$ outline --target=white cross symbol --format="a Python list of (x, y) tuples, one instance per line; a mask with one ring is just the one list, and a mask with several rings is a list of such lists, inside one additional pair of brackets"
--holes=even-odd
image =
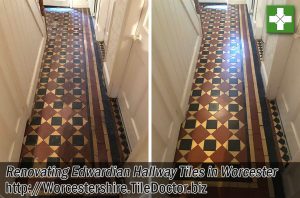
[(284, 12), (284, 8), (277, 8), (277, 14), (274, 16), (269, 16), (269, 21), (273, 23), (276, 23), (277, 27), (277, 30), (284, 30), (284, 24), (287, 23), (291, 23), (292, 21), (292, 16), (285, 16)]

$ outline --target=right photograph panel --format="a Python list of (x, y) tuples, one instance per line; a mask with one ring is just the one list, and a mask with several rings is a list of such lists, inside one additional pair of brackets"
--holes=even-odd
[[(206, 166), (212, 166), (220, 170), (223, 164), (241, 168), (253, 168), (278, 166), (283, 168), (290, 160), (294, 152), (296, 160), (298, 147), (294, 148), (295, 138), (284, 131), (291, 129), (289, 122), (290, 117), (283, 112), (284, 117), (281, 122), (279, 110), (283, 109), (282, 100), (278, 95), (281, 89), (275, 90), (268, 82), (280, 87), (279, 83), (272, 79), (275, 67), (277, 48), (271, 45), (276, 36), (268, 34), (265, 30), (265, 10), (266, 2), (250, 1), (218, 0), (203, 1), (199, 0), (153, 0), (152, 7), (152, 85), (152, 117), (153, 123), (152, 144), (152, 159), (156, 162), (171, 162), (175, 164), (192, 164), (197, 163), (197, 167)], [(209, 191), (213, 197), (223, 197), (216, 194), (244, 196), (248, 193), (262, 197), (280, 197), (284, 195), (282, 183), (269, 179), (253, 178), (225, 178), (220, 177), (203, 179), (214, 191)], [(287, 39), (289, 36), (281, 37), (276, 35), (278, 45), (283, 38)], [(273, 67), (271, 73), (264, 74), (266, 67)], [(268, 50), (269, 56), (264, 57), (264, 50)], [(291, 142), (291, 149), (289, 149), (287, 141)], [(183, 181), (191, 182), (190, 178)], [(286, 171), (284, 176), (289, 177)]]

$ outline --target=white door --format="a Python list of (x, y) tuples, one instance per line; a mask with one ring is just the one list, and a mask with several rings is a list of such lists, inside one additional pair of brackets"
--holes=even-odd
[(44, 0), (44, 5), (46, 6), (50, 6), (65, 7), (70, 7), (70, 0)]
[(115, 6), (116, 0), (109, 0), (109, 3), (107, 15), (105, 27), (104, 38), (104, 42), (106, 45), (107, 47), (108, 43), (109, 37), (111, 25), (112, 18)]
[(143, 6), (140, 19), (135, 34), (134, 39), (124, 74), (123, 80), (119, 92), (118, 96), (119, 102), (131, 148), (134, 149), (138, 142), (142, 140), (147, 135), (148, 129), (148, 61), (148, 1), (146, 0), (144, 1), (140, 1)]
[(153, 7), (152, 21), (153, 25), (153, 55), (152, 62), (153, 66), (152, 105), (152, 124), (153, 128), (152, 143), (152, 157), (153, 161), (164, 162), (172, 162), (174, 159), (180, 126), (184, 120), (187, 109), (194, 74), (201, 41), (201, 25), (199, 17), (196, 12), (192, 1), (182, 0), (178, 1), (170, 0), (153, 0)]

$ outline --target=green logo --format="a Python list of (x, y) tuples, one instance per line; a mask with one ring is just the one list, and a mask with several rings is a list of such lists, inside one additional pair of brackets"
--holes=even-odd
[(294, 6), (290, 5), (275, 6), (271, 5), (273, 6), (267, 6), (267, 15), (266, 19), (267, 27), (267, 32), (270, 33), (294, 33), (294, 26), (295, 28), (294, 21)]

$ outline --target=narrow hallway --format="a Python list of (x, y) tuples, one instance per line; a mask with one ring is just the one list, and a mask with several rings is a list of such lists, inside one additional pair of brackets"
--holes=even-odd
[[(265, 98), (261, 77), (257, 74), (259, 70), (259, 57), (256, 53), (254, 41), (250, 25), (250, 19), (245, 5), (219, 5), (199, 4), (197, 11), (200, 15), (203, 33), (203, 37), (189, 101), (189, 107), (186, 118), (181, 127), (174, 161), (180, 163), (216, 163), (216, 168), (218, 163), (234, 164), (240, 167), (260, 167), (271, 162), (288, 161), (285, 159), (281, 159), (277, 142), (276, 133), (270, 116), (272, 112), (268, 107), (268, 102)], [(251, 197), (257, 196), (268, 197), (274, 193), (271, 181), (262, 180), (238, 181), (234, 179), (230, 179), (225, 182), (221, 179), (211, 182), (212, 188), (218, 187), (215, 191), (210, 190), (210, 196), (229, 196), (231, 192), (236, 191), (242, 196), (251, 189)], [(228, 187), (233, 187), (224, 191), (219, 187)]]
[(116, 137), (115, 126), (110, 100), (106, 94), (104, 83), (101, 74), (101, 62), (95, 42), (92, 17), (91, 19), (88, 9), (50, 8), (45, 8), (46, 15), (47, 33), (48, 36), (41, 69), (38, 87), (36, 93), (35, 104), (31, 120), (26, 129), (21, 156), (21, 162), (43, 162), (57, 165), (61, 162), (108, 162), (121, 160), (119, 147), (114, 145), (120, 145)]

